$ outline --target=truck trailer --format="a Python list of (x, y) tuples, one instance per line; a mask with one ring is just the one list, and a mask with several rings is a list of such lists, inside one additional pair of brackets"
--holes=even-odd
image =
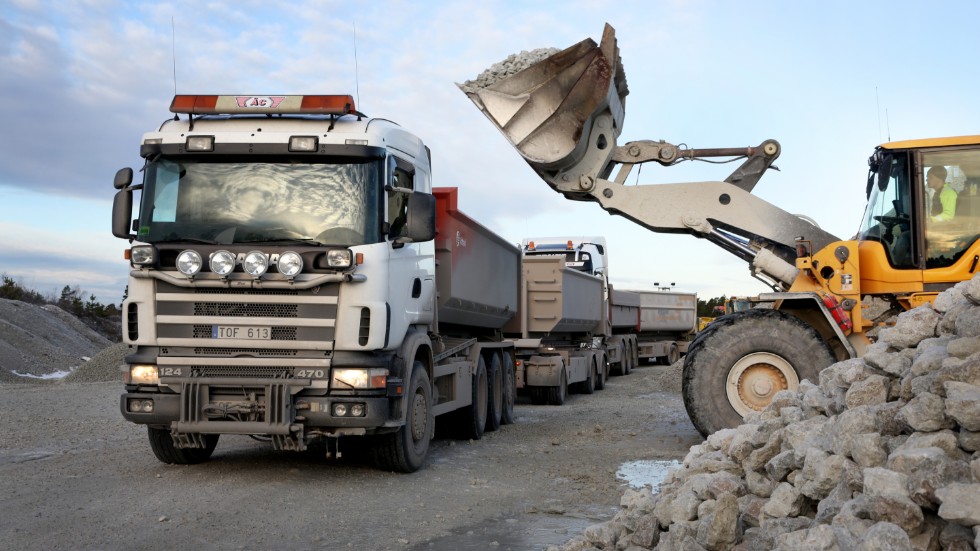
[[(123, 341), (130, 345), (120, 409), (126, 420), (146, 426), (152, 451), (162, 462), (188, 464), (209, 460), (221, 434), (248, 435), (271, 442), (274, 449), (300, 451), (317, 442), (327, 442), (327, 456), (339, 456), (339, 437), (368, 436), (380, 467), (409, 473), (424, 465), (437, 418), (471, 440), (513, 419), (514, 347), (500, 332), (518, 310), (519, 249), (456, 210), (456, 189), (431, 188), (430, 151), (419, 138), (387, 120), (370, 118), (355, 109), (352, 96), (177, 96), (171, 105), (172, 118), (141, 138), (142, 182), (134, 184), (132, 168), (116, 173), (112, 234), (130, 242), (128, 295), (123, 304)], [(133, 195), (140, 191), (139, 213), (133, 221)]]
[(517, 388), (529, 394), (533, 403), (563, 404), (570, 389), (588, 394), (603, 389), (610, 374), (628, 375), (641, 359), (656, 359), (672, 363), (684, 353), (695, 330), (697, 299), (695, 294), (651, 291), (631, 291), (615, 289), (609, 281), (608, 248), (604, 237), (596, 236), (586, 237), (563, 237), (525, 238), (522, 243), (523, 258), (519, 314), (504, 327), (504, 333), (515, 343)]

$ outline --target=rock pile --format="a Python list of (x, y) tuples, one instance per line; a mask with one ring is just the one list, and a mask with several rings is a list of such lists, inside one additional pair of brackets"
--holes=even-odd
[(613, 550), (819, 550), (966, 550), (980, 547), (980, 276), (942, 293), (935, 302), (900, 314), (894, 326), (883, 330), (863, 358), (836, 363), (821, 372), (817, 382), (804, 381), (796, 392), (782, 391), (765, 411), (749, 416), (742, 426), (713, 433), (703, 444), (692, 447), (682, 467), (671, 473), (659, 492), (627, 490), (621, 501), (622, 508), (611, 521), (591, 526), (581, 536), (552, 551)]
[(494, 64), (482, 72), (478, 77), (458, 85), (464, 92), (471, 93), (491, 85), (501, 79), (514, 74), (560, 51), (556, 48), (540, 48), (529, 51), (523, 51), (509, 56), (503, 60)]

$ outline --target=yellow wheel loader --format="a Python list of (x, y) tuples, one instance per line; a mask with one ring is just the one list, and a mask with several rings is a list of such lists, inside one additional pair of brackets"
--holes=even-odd
[[(597, 202), (602, 208), (656, 232), (685, 233), (708, 240), (748, 262), (752, 274), (773, 290), (753, 299), (763, 305), (718, 318), (702, 331), (689, 348), (683, 371), (683, 399), (693, 423), (703, 435), (740, 424), (745, 414), (763, 409), (781, 389), (795, 389), (803, 378), (816, 382), (819, 371), (834, 362), (862, 355), (879, 327), (900, 312), (932, 301), (939, 292), (973, 276), (980, 261), (980, 135), (886, 143), (876, 148), (869, 160), (866, 208), (858, 235), (848, 241), (829, 234), (807, 218), (787, 212), (751, 194), (754, 186), (780, 154), (780, 145), (772, 139), (748, 148), (690, 149), (662, 141), (643, 140), (618, 145), (628, 89), (612, 26), (606, 25), (600, 45), (588, 39), (510, 74), (495, 72), (493, 78), (467, 82), (459, 87), (515, 147), (542, 180), (570, 200)], [(624, 185), (634, 166), (652, 161), (668, 167), (686, 160), (722, 157), (745, 159), (724, 181)]]

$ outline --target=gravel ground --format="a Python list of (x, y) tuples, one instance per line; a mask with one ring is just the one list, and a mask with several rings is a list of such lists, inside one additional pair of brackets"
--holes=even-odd
[(585, 525), (609, 519), (617, 511), (625, 482), (616, 478), (617, 469), (626, 461), (682, 458), (702, 440), (688, 420), (676, 388), (680, 366), (643, 366), (627, 376), (611, 378), (606, 389), (591, 396), (573, 395), (565, 406), (534, 406), (523, 400), (517, 405), (517, 422), (474, 442), (442, 439), (434, 440), (427, 465), (418, 473), (403, 475), (379, 471), (363, 460), (355, 441), (343, 443), (344, 458), (330, 461), (314, 455), (271, 451), (268, 445), (243, 437), (222, 437), (212, 461), (195, 467), (159, 464), (150, 451), (143, 428), (125, 422), (117, 410), (122, 382), (81, 382), (106, 378), (119, 381), (118, 365), (126, 347), (113, 345), (60, 382), (0, 383), (0, 540), (9, 549), (158, 549), (164, 547), (207, 549), (251, 549), (255, 548), (404, 550), (539, 549), (565, 541)]

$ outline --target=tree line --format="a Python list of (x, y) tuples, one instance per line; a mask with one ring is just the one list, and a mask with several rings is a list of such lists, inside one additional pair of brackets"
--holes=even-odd
[(59, 295), (50, 294), (44, 295), (19, 283), (7, 275), (3, 273), (0, 277), (0, 298), (20, 301), (40, 306), (49, 305), (55, 305), (76, 317), (84, 323), (104, 336), (114, 341), (120, 341), (121, 332), (121, 305), (100, 303), (93, 294), (89, 293), (88, 299), (84, 298), (86, 294), (79, 286), (65, 286)]

